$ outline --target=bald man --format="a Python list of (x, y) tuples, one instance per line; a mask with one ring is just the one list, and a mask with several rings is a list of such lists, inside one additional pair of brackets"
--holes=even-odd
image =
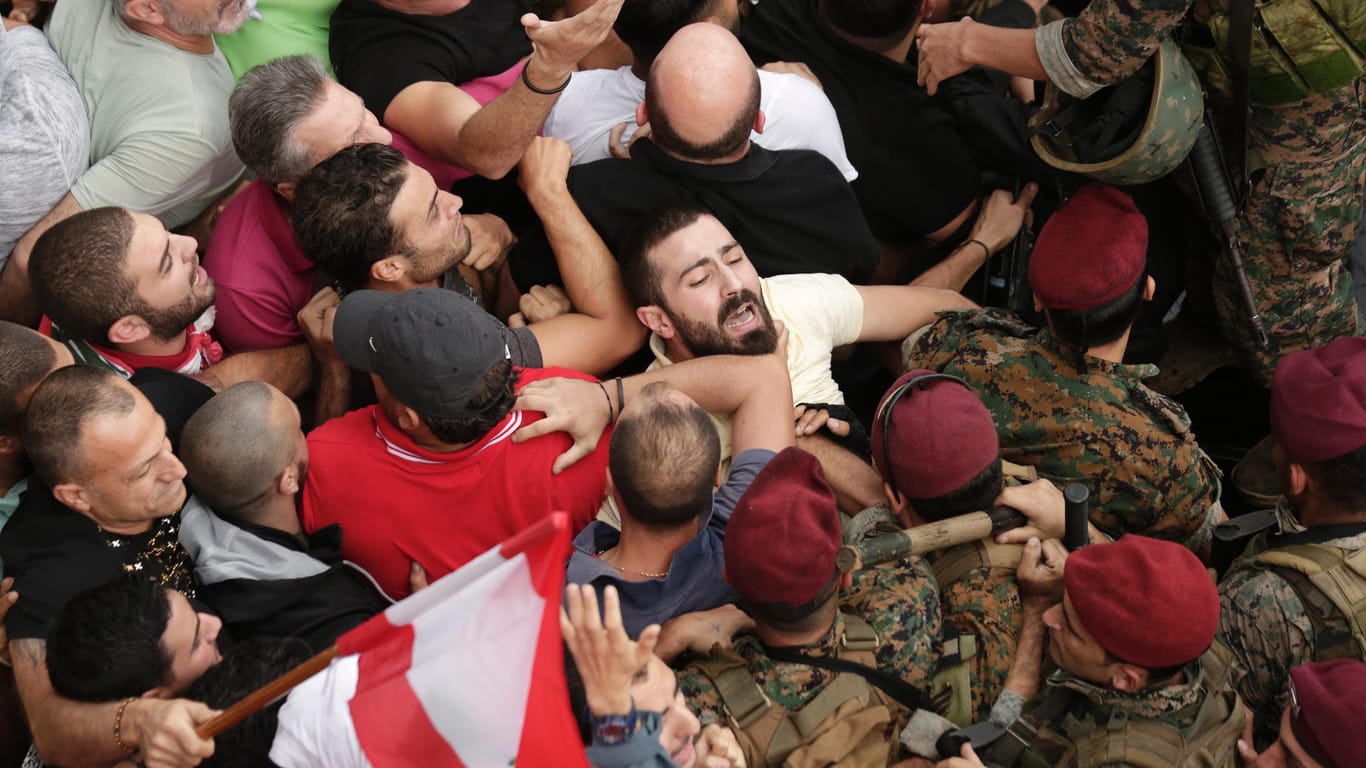
[[(681, 28), (655, 58), (646, 82), (645, 100), (637, 109), (637, 122), (651, 124), (652, 136), (634, 142), (629, 159), (613, 158), (573, 167), (568, 178), (569, 188), (585, 214), (615, 254), (626, 229), (642, 215), (666, 203), (692, 202), (710, 209), (736, 237), (762, 276), (796, 273), (837, 273), (856, 282), (866, 282), (878, 262), (877, 248), (852, 191), (839, 170), (824, 156), (812, 150), (772, 151), (751, 143), (750, 130), (762, 132), (765, 118), (760, 106), (760, 78), (734, 34), (719, 25), (703, 22)], [(559, 282), (544, 234), (528, 233), (509, 262), (520, 286)]]
[(205, 505), (187, 508), (182, 518), (181, 541), (193, 559), (201, 596), (218, 614), (234, 637), (301, 637), (317, 651), (330, 646), (339, 635), (374, 615), (388, 604), (364, 572), (340, 560), (341, 531), (337, 525), (304, 537), (295, 509), (295, 498), (306, 477), (308, 455), (297, 406), (279, 390), (263, 382), (245, 382), (224, 390), (199, 409), (186, 425), (181, 448), (190, 488)]

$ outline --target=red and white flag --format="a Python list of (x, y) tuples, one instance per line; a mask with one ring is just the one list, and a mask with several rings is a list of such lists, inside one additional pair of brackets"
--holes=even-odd
[(271, 759), (281, 766), (331, 765), (498, 767), (588, 766), (566, 692), (558, 614), (570, 541), (568, 515), (558, 512), (342, 636), (337, 642), (339, 657), (328, 669), (295, 689), (282, 709)]

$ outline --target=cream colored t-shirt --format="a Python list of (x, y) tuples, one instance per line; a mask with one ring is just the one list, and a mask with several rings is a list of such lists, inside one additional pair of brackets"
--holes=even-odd
[[(844, 404), (844, 398), (831, 373), (831, 355), (834, 348), (858, 341), (862, 331), (864, 304), (857, 288), (841, 276), (830, 274), (792, 274), (760, 279), (762, 298), (772, 317), (785, 325), (789, 332), (787, 353), (794, 405), (801, 403)], [(723, 465), (728, 475), (731, 452), (731, 416), (727, 414), (711, 414), (721, 439)], [(649, 369), (672, 364), (665, 354), (664, 340), (652, 333), (649, 344), (656, 360)]]

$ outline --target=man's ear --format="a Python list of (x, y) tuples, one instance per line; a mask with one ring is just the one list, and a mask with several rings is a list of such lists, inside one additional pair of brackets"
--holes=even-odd
[(275, 184), (274, 191), (287, 201), (293, 202), (296, 189), (295, 182), (284, 182)]
[(296, 466), (292, 465), (284, 470), (277, 480), (276, 488), (278, 494), (292, 497), (300, 491), (298, 472)]
[(87, 513), (91, 507), (88, 496), (82, 486), (72, 483), (58, 483), (51, 488), (54, 498), (65, 506), (79, 513)]
[(114, 322), (107, 332), (108, 340), (116, 345), (126, 345), (141, 341), (151, 336), (151, 329), (144, 319), (137, 315), (125, 315)]
[(23, 449), (22, 438), (18, 435), (5, 434), (7, 435), (0, 435), (0, 457), (8, 458), (17, 456), (22, 453)]
[(649, 116), (647, 107), (645, 102), (641, 101), (637, 106), (635, 112), (635, 118), (638, 126), (642, 126), (649, 122)]
[(371, 277), (376, 281), (382, 283), (390, 283), (399, 281), (406, 273), (408, 265), (407, 258), (399, 255), (391, 255), (372, 264), (370, 270)]
[(397, 426), (404, 432), (410, 432), (416, 429), (423, 424), (420, 415), (413, 409), (401, 403), (395, 402), (399, 418)]
[(1283, 490), (1287, 496), (1302, 496), (1313, 482), (1303, 465), (1289, 460), (1287, 464), (1288, 470), (1286, 474), (1289, 486)]
[(883, 489), (890, 509), (900, 525), (904, 528), (914, 525), (908, 503), (902, 495), (892, 489), (889, 483), (883, 482)]
[(160, 26), (165, 25), (165, 17), (159, 4), (154, 0), (128, 0), (124, 5), (123, 15), (127, 18), (144, 23)]
[(1033, 301), (1034, 310), (1037, 312), (1041, 312), (1044, 310), (1044, 306), (1037, 294), (1031, 294)]
[(841, 591), (851, 589), (853, 581), (852, 583), (853, 576), (851, 572), (843, 572), (839, 574), (839, 588)]
[(674, 338), (676, 332), (667, 313), (657, 305), (648, 305), (636, 309), (636, 315), (640, 322), (653, 332), (666, 339)]
[(1148, 684), (1148, 674), (1146, 670), (1129, 664), (1117, 662), (1111, 665), (1111, 685), (1115, 690), (1127, 693), (1137, 692)]
[(763, 110), (761, 109), (757, 111), (755, 120), (753, 126), (753, 131), (762, 135), (766, 122), (766, 116)]
[(1147, 276), (1142, 296), (1143, 301), (1151, 301), (1155, 294), (1156, 285), (1155, 280), (1152, 276)]

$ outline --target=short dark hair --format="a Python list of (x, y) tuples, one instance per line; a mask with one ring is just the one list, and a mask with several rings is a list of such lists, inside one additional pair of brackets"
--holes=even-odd
[(707, 19), (718, 0), (625, 0), (614, 24), (614, 30), (623, 43), (629, 47), (636, 62), (648, 68), (673, 35), (682, 27)]
[(1321, 462), (1302, 465), (1313, 480), (1316, 490), (1327, 501), (1341, 510), (1366, 515), (1366, 468), (1366, 445), (1344, 455)]
[(631, 300), (636, 307), (653, 305), (662, 306), (666, 304), (662, 288), (662, 277), (649, 255), (661, 242), (677, 232), (690, 226), (703, 216), (713, 215), (707, 208), (691, 203), (673, 203), (658, 207), (638, 219), (625, 233), (618, 251), (618, 259), (624, 285)]
[(689, 160), (698, 161), (718, 160), (738, 152), (748, 140), (760, 109), (761, 88), (757, 71), (751, 73), (750, 89), (745, 103), (722, 134), (708, 142), (698, 143), (685, 139), (677, 133), (661, 103), (659, 92), (660, 84), (656, 71), (653, 67), (647, 80), (645, 100), (648, 106), (651, 129), (651, 140), (660, 148)]
[(1183, 670), (1190, 661), (1181, 664), (1165, 667), (1152, 668), (1126, 661), (1105, 650), (1102, 646), (1104, 653), (1104, 663), (1109, 664), (1119, 663), (1141, 668), (1147, 670), (1149, 683), (1161, 682), (1170, 679)]
[(141, 573), (128, 573), (73, 597), (62, 608), (48, 631), (46, 648), (48, 673), (54, 690), (63, 697), (83, 702), (104, 702), (142, 695), (146, 691), (168, 683), (171, 678), (173, 660), (161, 641), (172, 612), (166, 590)]
[(1003, 466), (999, 454), (996, 460), (961, 487), (937, 498), (925, 499), (918, 499), (907, 496), (905, 500), (919, 517), (926, 522), (934, 522), (958, 515), (978, 511), (989, 510), (1001, 492), (1003, 484)]
[(294, 140), (293, 132), (323, 101), (328, 78), (321, 61), (310, 55), (295, 55), (276, 59), (254, 67), (244, 74), (233, 90), (229, 100), (229, 117), (232, 142), (239, 158), (257, 177), (272, 183), (298, 182), (310, 169), (310, 152)]
[(741, 600), (741, 607), (756, 623), (782, 632), (793, 633), (805, 633), (828, 627), (838, 609), (839, 573), (831, 576), (830, 582), (812, 599), (799, 605), (780, 602), (764, 603), (746, 600)]
[(18, 406), (19, 395), (42, 380), (52, 369), (56, 362), (56, 355), (49, 343), (30, 328), (6, 321), (0, 321), (0, 349), (5, 350), (0, 356), (0, 435), (14, 435), (19, 433), (23, 425), (23, 413)]
[(1087, 310), (1057, 309), (1044, 308), (1044, 313), (1049, 329), (1058, 342), (1073, 349), (1080, 351), (1119, 340), (1132, 325), (1142, 305), (1143, 293), (1147, 283), (1146, 272), (1141, 274), (1134, 284), (1119, 296), (1104, 304)]
[(273, 396), (270, 386), (260, 381), (250, 381), (237, 384), (217, 394), (195, 412), (185, 425), (180, 442), (181, 458), (187, 470), (186, 482), (198, 498), (218, 514), (253, 522), (253, 502), (264, 500), (291, 456), (293, 435), (278, 434), (269, 422)]
[(346, 290), (356, 290), (368, 283), (371, 265), (402, 249), (402, 240), (388, 217), (395, 198), (408, 177), (408, 161), (398, 149), (371, 142), (346, 148), (314, 167), (299, 183), (295, 192), (293, 222), (297, 242), (302, 251), (327, 274), (339, 281)]
[[(224, 654), (222, 660), (207, 671), (182, 694), (185, 698), (201, 702), (214, 709), (225, 709), (309, 659), (313, 655), (307, 643), (299, 638), (256, 638), (234, 646)], [(245, 720), (217, 736), (214, 755), (204, 760), (202, 766), (222, 768), (256, 768), (275, 765), (268, 757), (276, 733), (279, 711), (286, 699), (282, 698), (254, 713)]]
[(909, 32), (921, 10), (923, 0), (821, 0), (820, 11), (834, 28), (851, 36), (867, 39), (872, 42), (898, 43)]
[(707, 413), (694, 403), (681, 404), (658, 399), (668, 386), (657, 383), (646, 387), (640, 396), (652, 399), (645, 411), (619, 420), (610, 439), (609, 464), (613, 482), (625, 505), (622, 514), (652, 530), (671, 530), (692, 522), (710, 507), (721, 450), (716, 429)]
[(520, 374), (509, 360), (500, 360), (485, 374), (469, 403), (470, 414), (457, 417), (435, 417), (420, 413), (418, 414), (437, 439), (449, 444), (457, 444), (473, 442), (482, 438), (498, 424), (511, 410), (516, 400), (515, 387)]
[(79, 213), (56, 224), (38, 239), (31, 255), (29, 270), (34, 295), (41, 310), (70, 337), (107, 345), (110, 327), (122, 317), (140, 313), (144, 303), (140, 301), (134, 283), (124, 274), (135, 221), (124, 208), (105, 207)]
[(81, 365), (75, 365), (57, 370), (43, 380), (30, 400), (22, 436), (30, 460), (38, 476), (50, 486), (71, 480), (84, 458), (80, 447), (87, 421), (97, 417), (127, 415), (136, 407), (136, 400), (117, 374), (103, 368)]

